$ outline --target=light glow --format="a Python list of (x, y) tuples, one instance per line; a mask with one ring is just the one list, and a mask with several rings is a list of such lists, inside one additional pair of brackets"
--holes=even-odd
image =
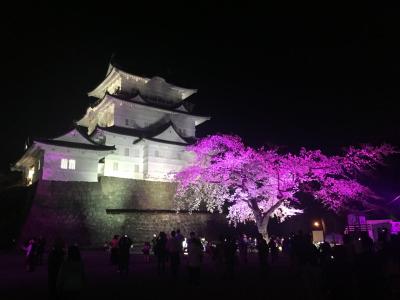
[(68, 167), (68, 159), (62, 158), (61, 161), (61, 169), (67, 169)]
[(68, 168), (74, 170), (75, 169), (75, 165), (76, 163), (75, 159), (69, 159)]
[(27, 177), (28, 185), (32, 184), (33, 178), (35, 171), (34, 167), (31, 167), (28, 172), (28, 173)]

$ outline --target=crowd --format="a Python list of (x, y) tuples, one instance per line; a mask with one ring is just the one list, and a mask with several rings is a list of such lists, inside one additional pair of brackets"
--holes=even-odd
[[(71, 245), (67, 247), (65, 243), (60, 239), (56, 239), (48, 253), (47, 265), (48, 271), (48, 284), (49, 294), (52, 296), (60, 296), (61, 298), (70, 299), (80, 294), (85, 285), (85, 275), (83, 263), (81, 259), (80, 251), (78, 245)], [(28, 272), (34, 272), (37, 265), (43, 265), (43, 257), (45, 250), (46, 240), (42, 237), (30, 239), (22, 248), (25, 252), (25, 267)]]
[[(345, 236), (343, 245), (331, 245), (326, 242), (318, 244), (313, 243), (310, 235), (304, 234), (300, 231), (285, 238), (271, 236), (267, 241), (261, 234), (253, 238), (241, 234), (237, 239), (228, 234), (220, 235), (215, 242), (207, 242), (192, 231), (186, 239), (178, 228), (169, 233), (161, 232), (142, 246), (143, 262), (153, 264), (158, 276), (167, 276), (173, 280), (183, 277), (187, 278), (188, 284), (199, 285), (204, 257), (208, 256), (221, 280), (233, 280), (240, 267), (248, 264), (248, 253), (256, 253), (261, 278), (268, 278), (273, 270), (273, 266), (281, 264), (283, 259), (290, 270), (290, 276), (294, 276), (308, 293), (310, 298), (316, 295), (327, 295), (337, 298), (348, 296), (350, 292), (355, 298), (371, 296), (382, 296), (382, 290), (386, 293), (399, 293), (400, 281), (400, 236), (396, 236), (375, 242), (366, 234)], [(85, 285), (85, 273), (78, 246), (72, 245), (68, 247), (60, 240), (56, 240), (48, 255), (48, 274), (49, 290), (51, 294), (62, 294), (73, 295), (79, 293)], [(127, 235), (115, 235), (111, 241), (104, 244), (110, 253), (110, 263), (116, 267), (121, 276), (129, 274), (130, 252), (133, 242)], [(32, 239), (23, 248), (26, 252), (26, 271), (34, 271), (35, 265), (43, 263), (43, 257), (46, 241), (42, 238)]]

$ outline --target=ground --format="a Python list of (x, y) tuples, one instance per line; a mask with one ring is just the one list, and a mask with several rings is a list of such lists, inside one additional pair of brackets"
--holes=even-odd
[[(281, 255), (277, 262), (270, 266), (268, 276), (261, 276), (256, 253), (250, 253), (248, 264), (238, 263), (234, 280), (222, 279), (211, 258), (206, 255), (203, 262), (200, 285), (194, 286), (187, 283), (186, 260), (182, 262), (179, 281), (172, 281), (168, 268), (165, 276), (158, 276), (154, 258), (147, 264), (141, 254), (131, 254), (130, 273), (127, 278), (121, 278), (115, 267), (110, 264), (109, 253), (98, 250), (85, 250), (82, 254), (88, 281), (87, 287), (80, 299), (134, 299), (139, 297), (147, 300), (164, 298), (177, 300), (182, 299), (285, 299), (366, 299), (365, 295), (380, 296), (379, 299), (398, 299), (385, 297), (374, 279), (365, 283), (368, 289), (360, 293), (360, 289), (356, 287), (348, 275), (345, 266), (338, 269), (333, 273), (336, 279), (331, 281), (326, 280), (326, 276), (320, 268), (307, 267), (301, 271), (290, 266), (288, 259)], [(0, 299), (50, 299), (47, 288), (47, 265), (38, 266), (34, 272), (26, 272), (24, 266), (24, 256), (20, 253), (9, 252), (0, 254)]]
[[(285, 295), (297, 295), (296, 287), (288, 287), (287, 281), (290, 276), (284, 262), (280, 262), (278, 266), (273, 267), (274, 276), (267, 279), (259, 277), (259, 272), (255, 254), (250, 255), (250, 260), (247, 266), (242, 265), (238, 267), (235, 279), (231, 281), (220, 279), (210, 258), (206, 256), (203, 266), (200, 286), (189, 286), (187, 282), (187, 274), (184, 261), (181, 267), (181, 276), (175, 284), (170, 278), (169, 273), (162, 277), (157, 275), (154, 257), (150, 263), (145, 263), (143, 257), (138, 254), (131, 255), (130, 272), (128, 278), (121, 278), (115, 267), (109, 264), (109, 253), (100, 251), (83, 251), (82, 255), (88, 279), (88, 285), (83, 298), (93, 298), (100, 299), (113, 297), (113, 299), (144, 296), (147, 300), (171, 296), (175, 299), (187, 299), (188, 295), (192, 298), (247, 298), (251, 296), (258, 296), (263, 299), (266, 295), (281, 298)], [(30, 299), (48, 299), (47, 284), (47, 265), (40, 266), (33, 272), (26, 272), (24, 268), (24, 258), (22, 254), (10, 253), (3, 253), (0, 258), (0, 289), (5, 297), (1, 299), (25, 299), (28, 295)]]

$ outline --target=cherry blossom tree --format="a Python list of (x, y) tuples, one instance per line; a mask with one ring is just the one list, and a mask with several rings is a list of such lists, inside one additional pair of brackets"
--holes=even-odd
[(209, 212), (223, 212), (223, 208), (227, 206), (228, 212), (227, 217), (230, 223), (236, 224), (251, 221), (255, 222), (260, 233), (267, 237), (267, 228), (270, 217), (275, 215), (281, 221), (288, 217), (301, 213), (301, 209), (295, 208), (299, 202), (298, 196), (301, 192), (310, 193), (326, 207), (336, 212), (350, 208), (355, 204), (372, 205), (370, 200), (379, 198), (374, 192), (360, 181), (360, 177), (373, 171), (378, 165), (383, 164), (384, 157), (396, 152), (392, 146), (386, 144), (376, 147), (366, 145), (359, 148), (353, 147), (348, 148), (343, 156), (326, 156), (319, 150), (311, 150), (301, 149), (298, 154), (282, 153), (277, 148), (265, 149), (255, 149), (245, 146), (239, 137), (227, 135), (212, 135), (200, 140), (194, 145), (187, 147), (195, 155), (193, 164), (174, 174), (177, 185), (175, 199), (178, 211), (182, 209), (187, 209), (191, 212), (199, 209), (203, 203)]

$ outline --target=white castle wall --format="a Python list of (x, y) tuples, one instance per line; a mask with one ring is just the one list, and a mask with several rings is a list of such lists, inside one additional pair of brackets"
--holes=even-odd
[(106, 139), (106, 145), (113, 145), (116, 147), (116, 151), (112, 154), (108, 155), (105, 159), (104, 172), (104, 176), (119, 177), (124, 178), (139, 179), (143, 179), (143, 145), (139, 144), (133, 144), (133, 142), (139, 138), (110, 133), (108, 132), (104, 132)]
[(153, 142), (148, 142), (146, 163), (147, 165), (147, 178), (150, 179), (168, 180), (170, 173), (178, 171), (184, 167), (187, 163), (184, 159), (183, 150), (184, 152), (184, 146), (164, 144)]
[(146, 108), (144, 107), (123, 101), (116, 101), (120, 103), (115, 105), (115, 111), (114, 118), (115, 116), (114, 122), (115, 126), (125, 127), (132, 128), (145, 128), (151, 125), (159, 122), (167, 117), (167, 113), (164, 112)]
[[(68, 153), (65, 148), (59, 147), (54, 147), (45, 149), (43, 164), (42, 177), (44, 180), (63, 181), (74, 181), (97, 182), (98, 178), (97, 170), (98, 166), (99, 156), (88, 151), (68, 149)], [(75, 169), (61, 169), (61, 159), (71, 159), (75, 160)]]
[[(139, 143), (133, 144), (138, 138), (116, 134), (104, 131), (107, 145), (114, 145), (116, 149), (113, 154), (107, 155), (104, 162), (104, 172), (102, 175), (106, 176), (135, 179), (166, 180), (170, 172), (177, 171), (187, 164), (188, 160), (183, 146), (154, 142), (147, 140), (141, 140)], [(174, 140), (175, 133), (166, 131), (164, 134), (159, 136), (169, 140)]]

